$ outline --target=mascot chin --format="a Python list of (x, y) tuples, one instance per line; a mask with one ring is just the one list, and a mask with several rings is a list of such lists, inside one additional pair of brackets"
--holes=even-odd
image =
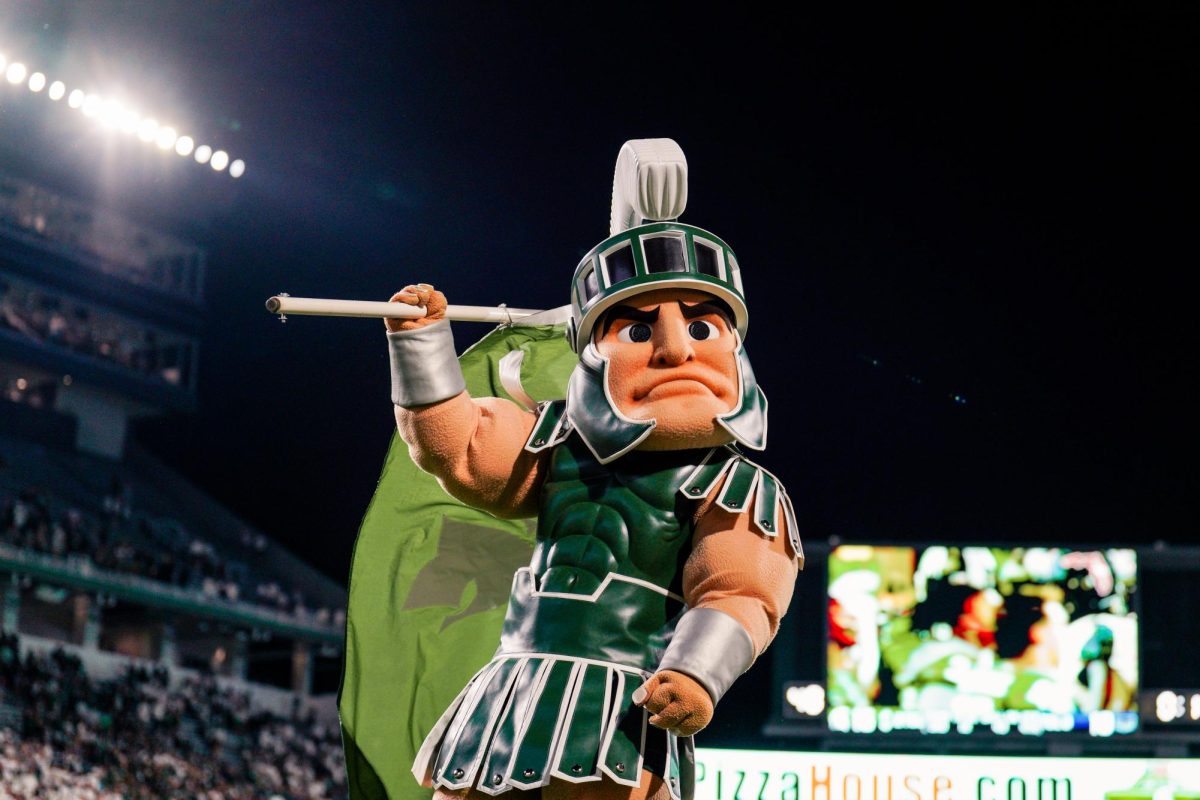
[(417, 779), (445, 799), (538, 789), (547, 797), (689, 799), (693, 788), (693, 736), (708, 724), (723, 694), (770, 643), (788, 606), (803, 556), (791, 503), (780, 481), (742, 453), (766, 447), (767, 401), (754, 376), (744, 345), (748, 320), (740, 267), (729, 245), (703, 229), (676, 222), (686, 206), (687, 164), (677, 144), (669, 139), (628, 141), (618, 155), (610, 236), (586, 254), (572, 275), (568, 335), (579, 360), (564, 399), (527, 410), (505, 399), (469, 397), (455, 355), (443, 295), (428, 284), (409, 285), (391, 300), (427, 307), (426, 318), (388, 321), (397, 426), (415, 461), (457, 499), (501, 517), (538, 517), (537, 538), (531, 563), (516, 572), (499, 646), (492, 660), (472, 678), (427, 735), (412, 768)]

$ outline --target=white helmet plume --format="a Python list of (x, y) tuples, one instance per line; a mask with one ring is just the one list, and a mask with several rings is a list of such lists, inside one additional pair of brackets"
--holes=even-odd
[(655, 221), (675, 220), (681, 216), (686, 206), (688, 189), (687, 176), (687, 162), (681, 147), (673, 140), (668, 138), (629, 140), (621, 148), (615, 167), (610, 225), (610, 237), (641, 224), (644, 220)]

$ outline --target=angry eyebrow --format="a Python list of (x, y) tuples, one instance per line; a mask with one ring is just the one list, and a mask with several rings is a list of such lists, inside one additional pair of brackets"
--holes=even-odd
[(637, 322), (653, 323), (657, 321), (659, 316), (659, 306), (650, 311), (645, 311), (626, 305), (618, 305), (607, 312), (603, 322), (601, 336), (606, 335), (613, 324), (619, 320), (626, 320)]
[(730, 328), (732, 328), (732, 315), (728, 307), (721, 303), (707, 302), (701, 302), (690, 305), (680, 302), (681, 312), (685, 319), (695, 319), (707, 315), (714, 314), (722, 317)]

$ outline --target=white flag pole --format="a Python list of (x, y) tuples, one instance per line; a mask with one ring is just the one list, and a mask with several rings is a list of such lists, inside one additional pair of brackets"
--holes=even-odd
[[(425, 308), (397, 302), (369, 301), (292, 297), (283, 293), (265, 301), (268, 312), (281, 315), (301, 315), (413, 319), (425, 316)], [(511, 322), (542, 313), (540, 310), (511, 308), (504, 306), (484, 306), (448, 305), (444, 317), (452, 321), (468, 321), (501, 324)]]

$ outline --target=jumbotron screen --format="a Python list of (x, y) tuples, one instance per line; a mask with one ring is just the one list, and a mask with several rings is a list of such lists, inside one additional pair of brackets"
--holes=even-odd
[(850, 733), (912, 732), (955, 736), (987, 731), (1004, 735), (1038, 735), (1076, 731), (1095, 736), (1124, 735), (1137, 730), (1138, 655), (1136, 554), (1130, 549), (1072, 550), (1064, 548), (904, 547), (845, 545), (834, 548), (829, 561), (827, 645), (827, 720), (831, 731)]

